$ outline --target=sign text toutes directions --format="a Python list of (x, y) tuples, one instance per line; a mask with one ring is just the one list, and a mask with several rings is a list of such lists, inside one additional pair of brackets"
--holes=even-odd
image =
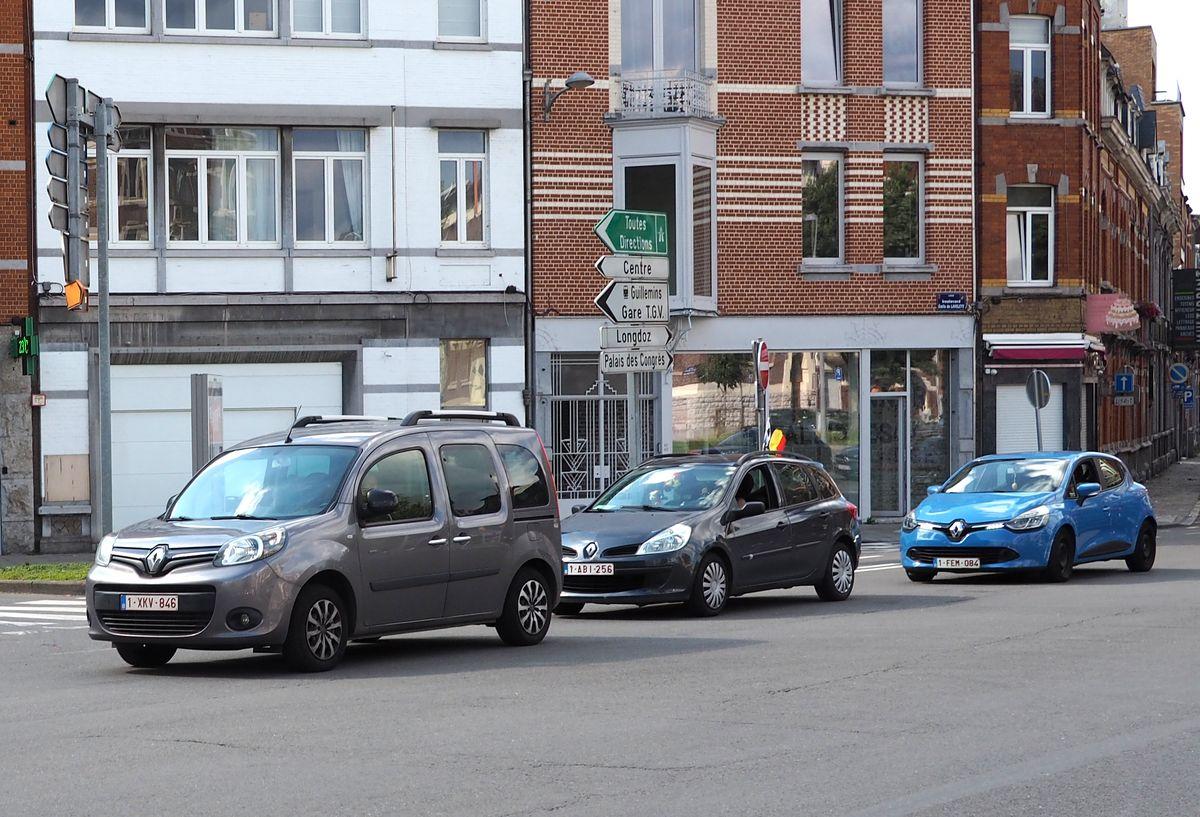
[(667, 221), (666, 214), (659, 213), (619, 210), (610, 210), (595, 227), (595, 232), (600, 239), (612, 252), (620, 254), (665, 256), (669, 253)]

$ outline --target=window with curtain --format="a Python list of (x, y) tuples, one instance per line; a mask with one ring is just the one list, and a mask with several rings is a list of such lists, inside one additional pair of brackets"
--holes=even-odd
[(484, 14), (486, 0), (437, 0), (438, 12), (438, 37), (445, 39), (478, 40), (484, 39)]
[(1043, 17), (1011, 17), (1010, 22), (1010, 104), (1012, 114), (1020, 116), (1046, 117), (1050, 116), (1051, 38), (1050, 19)]
[(300, 242), (340, 243), (362, 243), (365, 239), (365, 196), (366, 132), (360, 129), (298, 128), (293, 133), (294, 201), (296, 240)]
[(204, 33), (220, 35), (271, 36), (277, 34), (277, 0), (164, 0), (164, 25), (167, 33)]
[(698, 71), (699, 31), (699, 15), (696, 0), (623, 0), (621, 7), (621, 20), (622, 74), (627, 75), (655, 71), (694, 72)]
[(803, 83), (811, 85), (824, 84), (837, 84), (841, 82), (842, 55), (842, 0), (802, 0), (802, 29), (801, 50)]
[(486, 137), (483, 131), (446, 131), (438, 133), (440, 175), (440, 228), (442, 245), (483, 245), (485, 241), (485, 203), (486, 193), (484, 182), (486, 151)]
[(149, 25), (148, 0), (74, 0), (75, 27), (79, 28), (130, 31), (148, 31)]
[(1010, 285), (1050, 286), (1053, 282), (1054, 227), (1053, 190), (1047, 186), (1019, 186), (1007, 188), (1007, 227), (1006, 232), (1008, 281)]
[(440, 377), (441, 403), (443, 408), (482, 409), (487, 407), (487, 341), (483, 339), (443, 339), (440, 344)]
[(292, 30), (294, 34), (305, 36), (311, 35), (340, 36), (346, 37), (361, 36), (363, 32), (362, 0), (292, 0)]
[(918, 263), (922, 257), (922, 163), (919, 156), (885, 156), (883, 211), (884, 257), (890, 263)]
[(885, 85), (916, 85), (920, 80), (920, 39), (921, 35), (920, 12), (920, 0), (883, 0), (884, 76)]
[(803, 197), (803, 253), (805, 263), (839, 262), (842, 257), (842, 237), (841, 222), (842, 200), (842, 157), (838, 154), (810, 154), (805, 156), (802, 165)]
[(168, 241), (174, 243), (260, 245), (278, 243), (279, 161), (279, 132), (268, 128), (217, 128), (169, 126), (165, 128)]

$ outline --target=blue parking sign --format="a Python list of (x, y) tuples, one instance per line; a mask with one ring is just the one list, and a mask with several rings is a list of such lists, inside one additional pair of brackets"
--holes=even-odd
[(1114, 375), (1114, 393), (1119, 394), (1132, 394), (1135, 390), (1135, 377), (1133, 372), (1123, 372)]
[(1182, 404), (1184, 408), (1189, 409), (1194, 408), (1196, 404), (1195, 399), (1195, 391), (1191, 388), (1186, 388), (1183, 392)]

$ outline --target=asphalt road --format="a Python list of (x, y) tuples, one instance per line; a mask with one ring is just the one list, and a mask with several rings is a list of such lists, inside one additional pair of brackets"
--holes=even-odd
[(546, 643), (533, 649), (505, 648), (486, 627), (394, 638), (353, 647), (340, 670), (320, 676), (290, 676), (273, 655), (187, 653), (161, 671), (129, 671), (112, 651), (63, 621), (0, 633), (0, 810), (6, 815), (604, 815), (870, 815), (936, 817), (1027, 815), (1194, 815), (1200, 785), (1200, 529), (1164, 531), (1157, 566), (1149, 575), (1130, 575), (1121, 563), (1080, 569), (1067, 586), (1006, 577), (972, 576), (913, 586), (894, 568), (863, 572), (850, 602), (824, 605), (807, 589), (736, 599), (718, 620), (695, 620), (672, 608), (610, 609), (555, 621)]

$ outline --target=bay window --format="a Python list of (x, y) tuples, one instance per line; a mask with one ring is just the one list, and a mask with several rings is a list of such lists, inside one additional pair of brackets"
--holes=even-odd
[(85, 29), (146, 32), (149, 28), (148, 0), (74, 0), (75, 28)]
[(270, 36), (277, 33), (276, 0), (164, 0), (164, 21), (166, 33), (181, 34), (203, 34), (261, 36)]
[(802, 0), (801, 10), (802, 36), (801, 44), (802, 78), (805, 85), (836, 85), (842, 82), (842, 0)]
[(168, 240), (172, 243), (235, 245), (263, 245), (278, 243), (279, 157), (279, 132), (266, 128), (213, 128), (172, 126), (165, 129), (167, 189)]
[(1053, 282), (1054, 228), (1053, 189), (1047, 186), (1017, 186), (1007, 188), (1007, 226), (1006, 231), (1008, 284), (1014, 286), (1050, 286)]
[(1051, 34), (1049, 17), (1013, 17), (1010, 21), (1010, 101), (1011, 111), (1014, 116), (1046, 117), (1050, 115), (1051, 62), (1050, 39)]
[(446, 130), (438, 132), (438, 142), (440, 173), (440, 228), (442, 245), (483, 245), (486, 239), (485, 210), (485, 181), (486, 137), (483, 131), (461, 131)]
[(362, 0), (292, 0), (292, 32), (299, 36), (318, 35), (350, 37), (363, 35)]
[(364, 213), (364, 189), (366, 154), (366, 132), (358, 129), (304, 128), (293, 132), (294, 201), (296, 242), (343, 243), (361, 243), (365, 240)]

